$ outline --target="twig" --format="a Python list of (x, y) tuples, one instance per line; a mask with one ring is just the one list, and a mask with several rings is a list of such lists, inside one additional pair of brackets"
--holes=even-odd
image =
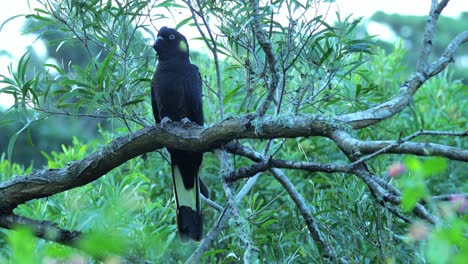
[(408, 141), (422, 135), (457, 136), (463, 137), (468, 135), (466, 131), (462, 132), (428, 131), (421, 130), (402, 139), (394, 141), (365, 141), (359, 140), (351, 136), (350, 134), (343, 131), (339, 132), (335, 132), (340, 134), (337, 140), (340, 140), (340, 145), (348, 149), (352, 149), (356, 153), (368, 156), (363, 156), (349, 165), (353, 167), (358, 164), (369, 160), (381, 154), (409, 154), (421, 156), (439, 156), (458, 161), (468, 162), (468, 150), (448, 146), (439, 144), (419, 142), (406, 142)]
[(435, 201), (449, 201), (455, 197), (465, 197), (463, 198), (468, 199), (468, 193), (457, 193), (453, 194), (449, 194), (443, 195), (432, 196), (431, 199)]
[(273, 50), (271, 43), (267, 38), (261, 22), (259, 7), (259, 0), (252, 0), (251, 3), (253, 11), (253, 23), (254, 33), (258, 41), (260, 46), (265, 54), (266, 59), (268, 68), (271, 75), (271, 81), (269, 85), (267, 83), (268, 89), (268, 93), (266, 98), (259, 108), (257, 110), (257, 115), (262, 116), (265, 114), (269, 106), (274, 99), (275, 93), (279, 88), (282, 82), (280, 80), (280, 76), (276, 59)]
[(201, 199), (205, 202), (211, 207), (218, 211), (218, 212), (222, 212), (224, 209), (224, 208), (212, 200), (208, 198), (207, 198), (203, 195), (201, 195)]
[(264, 161), (259, 162), (249, 166), (239, 167), (241, 168), (232, 171), (227, 174), (224, 178), (225, 182), (231, 183), (241, 179), (248, 178), (258, 174), (258, 173), (263, 172), (267, 170), (271, 167), (268, 160), (264, 160)]

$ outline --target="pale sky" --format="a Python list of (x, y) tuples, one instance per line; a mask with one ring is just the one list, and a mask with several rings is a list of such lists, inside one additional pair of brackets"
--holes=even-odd
[[(379, 10), (389, 14), (412, 15), (428, 15), (432, 0), (337, 0), (336, 5), (342, 13), (351, 13), (357, 16), (362, 16), (367, 17)], [(447, 16), (457, 16), (462, 12), (468, 12), (468, 4), (467, 0), (451, 0), (441, 14)]]
[[(424, 15), (428, 14), (431, 0), (337, 0), (333, 4), (326, 3), (322, 3), (320, 7), (324, 8), (331, 5), (328, 15), (331, 18), (336, 17), (334, 12), (339, 11), (343, 17), (351, 13), (355, 17), (369, 17), (377, 11), (382, 11), (389, 14), (414, 15)], [(6, 50), (12, 57), (0, 56), (0, 74), (8, 74), (7, 67), (10, 63), (15, 63), (25, 52), (28, 45), (32, 45), (39, 54), (44, 53), (45, 47), (43, 43), (39, 41), (34, 41), (36, 37), (21, 35), (20, 31), (22, 24), (22, 19), (15, 19), (4, 26), (0, 32), (0, 51)], [(33, 0), (29, 1), (10, 1), (7, 8), (0, 8), (0, 25), (8, 18), (15, 15), (29, 13), (29, 9), (27, 2), (34, 4)], [(458, 16), (461, 12), (468, 11), (468, 4), (467, 0), (451, 0), (448, 5), (443, 11), (442, 15), (447, 16)], [(375, 32), (368, 32), (371, 34), (380, 34), (383, 39), (390, 39), (393, 37), (391, 33), (386, 31), (385, 28), (381, 28), (377, 25), (374, 25)], [(0, 94), (0, 105), (8, 106), (12, 104), (12, 99), (3, 94)], [(368, 30), (373, 31), (372, 27)], [(1, 89), (3, 84), (0, 84)]]

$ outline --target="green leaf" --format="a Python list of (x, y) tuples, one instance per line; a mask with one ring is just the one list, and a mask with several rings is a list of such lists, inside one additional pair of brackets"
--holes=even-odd
[(112, 69), (109, 68), (109, 66), (114, 57), (115, 51), (117, 50), (113, 49), (106, 57), (100, 66), (99, 69), (96, 74), (97, 82), (100, 85), (102, 85), (105, 79), (106, 75), (110, 74), (112, 73)]
[(18, 136), (20, 134), (21, 130), (13, 134), (8, 143), (7, 150), (7, 158), (8, 160), (12, 160), (12, 152)]
[(31, 130), (29, 129), (27, 129), (27, 141), (30, 146), (34, 146), (33, 139), (32, 141), (31, 132), (30, 134)]
[(192, 19), (192, 17), (187, 17), (189, 18), (186, 18), (181, 21), (177, 24), (175, 29), (178, 30), (184, 25), (191, 21)]
[(3, 22), (0, 26), (0, 31), (2, 31), (3, 27), (9, 22), (12, 20), (17, 18), (20, 17), (25, 16), (22, 14), (18, 14), (20, 15), (17, 15), (10, 17)]
[(271, 225), (275, 223), (279, 222), (278, 219), (270, 219), (261, 224), (261, 227), (266, 229)]
[(28, 122), (28, 123), (14, 134), (13, 134), (8, 142), (7, 153), (7, 159), (10, 160), (11, 160), (14, 146), (15, 146), (16, 140), (17, 139), (19, 134), (29, 127), (29, 125), (33, 122)]
[(421, 161), (416, 157), (412, 156), (405, 158), (404, 163), (408, 171), (410, 171), (413, 175), (422, 176), (423, 176), (423, 165)]
[(335, 48), (331, 47), (329, 48), (328, 48), (324, 54), (322, 56), (319, 62), (318, 61), (318, 66), (321, 66), (328, 58), (334, 49)]
[(423, 198), (427, 197), (429, 194), (425, 185), (422, 179), (412, 177), (404, 180), (401, 201), (401, 206), (403, 210), (408, 212), (412, 210), (419, 201)]
[(126, 248), (129, 246), (129, 242), (124, 235), (118, 232), (110, 232), (110, 230), (105, 231), (103, 230), (92, 230), (83, 240), (79, 241), (79, 248), (83, 249), (86, 252), (96, 257), (103, 257), (111, 253), (116, 254), (120, 254), (124, 253)]
[(424, 177), (434, 176), (438, 175), (444, 172), (447, 168), (447, 161), (445, 158), (437, 157), (431, 157), (425, 160), (424, 160), (422, 169)]
[(133, 105), (136, 104), (140, 103), (144, 101), (144, 99), (134, 99), (136, 100), (132, 100), (127, 102), (122, 105), (123, 106)]
[(445, 234), (439, 230), (433, 233), (428, 241), (426, 250), (428, 259), (431, 263), (450, 263), (450, 258), (453, 253), (453, 246), (448, 240)]
[(428, 177), (438, 175), (444, 172), (447, 168), (447, 161), (445, 158), (435, 157), (430, 157), (423, 160), (413, 156), (405, 158), (404, 162), (407, 169), (414, 175), (418, 177)]
[(17, 228), (13, 231), (8, 233), (8, 240), (11, 247), (11, 263), (20, 264), (28, 264), (41, 263), (41, 262), (35, 251), (35, 245), (36, 243), (31, 230), (26, 227), (22, 226)]

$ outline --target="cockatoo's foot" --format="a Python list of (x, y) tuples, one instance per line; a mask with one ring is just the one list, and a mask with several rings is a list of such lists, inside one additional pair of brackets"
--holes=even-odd
[(167, 116), (163, 118), (160, 123), (161, 128), (163, 128), (167, 123), (173, 121), (168, 117)]
[(191, 120), (185, 117), (182, 119), (181, 120), (181, 121), (184, 126), (191, 123)]

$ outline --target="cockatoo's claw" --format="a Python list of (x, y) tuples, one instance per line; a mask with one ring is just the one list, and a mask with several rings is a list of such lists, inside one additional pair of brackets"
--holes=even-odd
[(181, 123), (184, 125), (190, 124), (191, 122), (191, 120), (185, 117), (182, 119), (181, 118)]
[(163, 128), (167, 123), (173, 121), (168, 117), (167, 116), (163, 118), (160, 123), (161, 128)]

